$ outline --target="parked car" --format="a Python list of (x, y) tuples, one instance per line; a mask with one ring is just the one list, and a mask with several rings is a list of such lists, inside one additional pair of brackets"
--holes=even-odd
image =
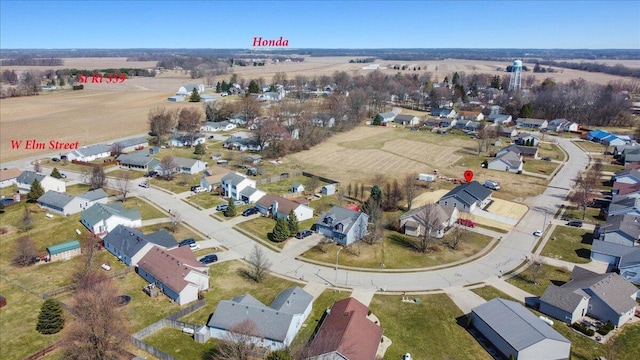
[(226, 204), (219, 204), (221, 205), (217, 205), (215, 209), (217, 211), (223, 211), (227, 209), (228, 207), (228, 205)]
[(178, 243), (179, 247), (185, 246), (193, 244), (197, 243), (196, 242), (194, 238), (188, 238), (183, 240)]
[(51, 160), (54, 162), (58, 162), (61, 160), (59, 158), (55, 157), (54, 156)]
[(67, 160), (68, 159), (67, 155), (61, 155), (60, 158), (62, 160)]
[(234, 203), (235, 206), (239, 206), (246, 205), (246, 203), (244, 201), (240, 200), (235, 200)]
[(214, 139), (214, 135), (210, 135), (209, 134), (208, 139)]
[(257, 207), (252, 207), (243, 211), (242, 215), (245, 216), (249, 216), (258, 213), (259, 211)]
[(218, 260), (218, 258), (216, 254), (208, 254), (200, 259), (199, 262), (205, 265), (217, 262)]
[(192, 243), (194, 244), (189, 244), (190, 249), (196, 251), (194, 250), (198, 250), (200, 249), (200, 245), (196, 243)]
[(470, 219), (459, 218), (456, 222), (461, 225), (467, 226), (468, 227), (472, 227), (472, 228), (477, 226), (477, 223), (474, 221)]
[(551, 161), (551, 157), (545, 156), (547, 157), (542, 157), (542, 160), (547, 161)]
[(303, 231), (299, 231), (295, 236), (295, 238), (299, 239), (303, 239), (312, 235), (314, 233), (310, 230), (301, 230)]
[(207, 189), (201, 186), (197, 185), (198, 186), (192, 186), (190, 190), (196, 193), (205, 192), (206, 190)]
[(622, 163), (617, 160), (614, 160), (610, 162), (612, 163), (610, 164), (615, 165), (623, 165)]
[(139, 184), (139, 186), (145, 188), (149, 188), (149, 184), (145, 182), (143, 182)]
[(64, 173), (60, 173), (60, 177), (64, 179), (68, 178), (66, 177), (68, 176)]
[(497, 182), (489, 180), (487, 180), (484, 182), (484, 186), (490, 189), (495, 190), (499, 190), (500, 188), (500, 186)]
[(572, 220), (567, 223), (568, 226), (579, 227), (580, 229), (583, 225), (583, 222), (580, 220)]
[(539, 237), (542, 235), (542, 231), (540, 230), (536, 230), (533, 234), (534, 236)]
[(150, 171), (146, 173), (145, 173), (144, 177), (149, 177), (153, 178), (158, 176), (159, 175), (157, 171)]

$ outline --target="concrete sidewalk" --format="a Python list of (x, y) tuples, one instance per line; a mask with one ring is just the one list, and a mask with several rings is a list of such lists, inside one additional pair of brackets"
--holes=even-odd
[(490, 285), (494, 287), (519, 301), (526, 303), (526, 298), (536, 297), (536, 295), (531, 294), (509, 283), (500, 278), (495, 277), (487, 279), (486, 284)]
[(351, 295), (351, 297), (352, 297), (363, 303), (364, 305), (369, 306), (370, 303), (372, 299), (376, 292), (376, 290), (356, 289), (354, 289)]
[(447, 291), (447, 294), (456, 305), (461, 309), (464, 314), (470, 313), (472, 309), (483, 304), (487, 301), (481, 297), (470, 290), (461, 288), (457, 291), (459, 289), (451, 289), (451, 291)]
[(319, 283), (314, 282), (310, 282), (302, 288), (304, 290), (313, 296), (314, 301), (328, 288), (326, 285)]

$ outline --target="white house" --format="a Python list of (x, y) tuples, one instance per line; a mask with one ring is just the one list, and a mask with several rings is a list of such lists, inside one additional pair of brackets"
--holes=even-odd
[(250, 187), (246, 187), (241, 191), (240, 192), (241, 200), (248, 204), (252, 204), (255, 203), (264, 196), (267, 194), (263, 191), (255, 188)]
[(86, 146), (70, 152), (67, 155), (68, 160), (72, 161), (74, 160), (86, 162), (90, 162), (101, 158), (105, 158), (111, 156), (110, 147), (104, 144), (98, 144), (94, 145)]
[(289, 346), (311, 312), (314, 297), (299, 287), (295, 286), (284, 290), (267, 306), (248, 294), (238, 296), (230, 300), (223, 300), (219, 302), (207, 325), (210, 331), (210, 336), (219, 339), (228, 339), (231, 333), (239, 331), (238, 327), (246, 323), (250, 324), (250, 341), (260, 347), (276, 350)]
[(419, 124), (420, 120), (420, 118), (416, 116), (412, 115), (404, 115), (400, 114), (402, 115), (398, 115), (394, 118), (393, 122), (402, 125), (415, 125)]
[(13, 185), (17, 185), (17, 178), (21, 175), (23, 171), (17, 168), (9, 168), (5, 170), (0, 170), (0, 188), (3, 188), (8, 187)]
[(176, 164), (177, 172), (189, 174), (196, 174), (202, 172), (206, 169), (207, 165), (206, 163), (200, 160), (180, 157), (175, 157), (174, 160)]
[(205, 92), (205, 88), (206, 88), (204, 84), (187, 84), (182, 86), (181, 86), (176, 93), (176, 95), (181, 96), (190, 96), (195, 88), (199, 93)]
[(493, 170), (506, 171), (514, 173), (521, 173), (523, 168), (523, 163), (522, 156), (512, 151), (508, 151), (496, 157), (488, 162), (487, 168)]
[(476, 181), (473, 181), (469, 183), (460, 185), (450, 191), (439, 199), (438, 204), (446, 207), (451, 206), (458, 209), (458, 211), (471, 213), (476, 207), (483, 209), (488, 205), (491, 200), (491, 191)]
[(106, 204), (108, 197), (107, 193), (101, 189), (96, 189), (74, 196), (68, 195), (68, 194), (50, 190), (37, 199), (37, 203), (41, 208), (64, 215), (71, 215), (82, 211), (92, 206), (97, 203)]
[(136, 209), (125, 210), (119, 203), (110, 204), (96, 203), (90, 207), (83, 211), (81, 215), (81, 223), (95, 235), (102, 236), (111, 231), (120, 224), (128, 227), (137, 228), (142, 227), (142, 220), (139, 211)]
[(519, 118), (516, 122), (517, 126), (522, 127), (524, 127), (536, 129), (546, 129), (548, 126), (548, 121), (543, 119), (527, 118)]
[(221, 180), (221, 187), (223, 191), (223, 196), (231, 197), (236, 200), (241, 200), (242, 198), (241, 192), (246, 188), (250, 187), (252, 188), (256, 188), (256, 184), (255, 180), (250, 179), (243, 175), (238, 173), (228, 172)]
[(206, 122), (206, 124), (199, 129), (204, 132), (208, 132), (229, 131), (234, 129), (238, 126), (237, 125), (231, 122), (227, 121), (223, 121), (219, 122)]
[(261, 214), (275, 218), (288, 218), (290, 212), (293, 211), (299, 221), (304, 221), (313, 218), (313, 208), (282, 197), (274, 194), (268, 194), (263, 196), (256, 202), (256, 206)]
[(198, 133), (192, 135), (190, 134), (180, 134), (173, 137), (169, 139), (168, 144), (175, 147), (187, 147), (194, 146), (205, 143), (206, 139), (205, 135)]
[(66, 186), (65, 182), (59, 179), (54, 178), (50, 176), (38, 173), (31, 171), (23, 171), (16, 179), (16, 183), (21, 194), (25, 194), (29, 192), (31, 188), (31, 184), (36, 180), (38, 180), (43, 188), (45, 192), (50, 191), (55, 191), (63, 193), (66, 192)]

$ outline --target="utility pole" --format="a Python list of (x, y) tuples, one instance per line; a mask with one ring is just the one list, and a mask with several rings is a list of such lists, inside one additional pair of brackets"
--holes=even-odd
[(339, 254), (343, 247), (340, 247), (337, 252), (336, 255), (335, 275), (335, 279), (334, 286), (337, 285), (338, 277), (338, 266)]

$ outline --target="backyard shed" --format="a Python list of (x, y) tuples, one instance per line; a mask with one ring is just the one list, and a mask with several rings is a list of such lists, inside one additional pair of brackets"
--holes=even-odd
[(49, 261), (53, 261), (65, 259), (65, 260), (81, 254), (81, 248), (79, 240), (72, 240), (70, 241), (47, 247), (47, 253)]
[(324, 195), (326, 196), (335, 194), (336, 190), (336, 184), (329, 184), (324, 186), (323, 186), (321, 190), (322, 195)]

